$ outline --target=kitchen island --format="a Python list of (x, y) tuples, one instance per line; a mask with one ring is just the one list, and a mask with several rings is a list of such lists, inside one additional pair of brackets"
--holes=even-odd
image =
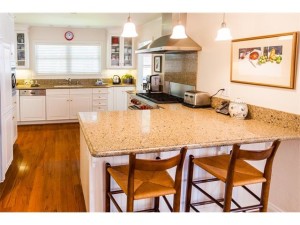
[[(116, 111), (110, 112), (93, 112), (79, 113), (80, 131), (80, 174), (87, 211), (104, 211), (104, 166), (107, 161), (113, 165), (128, 163), (128, 154), (132, 152), (140, 154), (143, 158), (155, 158), (158, 154), (163, 158), (176, 154), (182, 146), (187, 146), (189, 150), (186, 158), (190, 154), (194, 154), (195, 156), (221, 154), (228, 153), (232, 144), (237, 143), (241, 144), (262, 143), (257, 146), (263, 148), (272, 141), (278, 138), (282, 140), (293, 140), (300, 139), (300, 133), (293, 130), (272, 125), (254, 120), (239, 120), (215, 113), (214, 109), (193, 109), (174, 104), (173, 106), (164, 105), (165, 109), (149, 110)], [(183, 208), (185, 193), (185, 185), (187, 161), (186, 159), (184, 167), (181, 210)], [(138, 209), (149, 203), (144, 202), (140, 202), (135, 206)], [(120, 197), (121, 204), (125, 204), (124, 197)]]

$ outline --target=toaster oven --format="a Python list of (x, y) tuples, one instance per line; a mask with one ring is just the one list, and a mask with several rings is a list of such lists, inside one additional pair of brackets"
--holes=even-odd
[(184, 95), (184, 102), (183, 104), (190, 107), (196, 108), (207, 107), (211, 107), (211, 100), (210, 96), (207, 92), (197, 91), (186, 91)]

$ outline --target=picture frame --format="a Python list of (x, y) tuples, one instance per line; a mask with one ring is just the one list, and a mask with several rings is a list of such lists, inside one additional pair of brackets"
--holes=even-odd
[(293, 89), (295, 88), (295, 82), (296, 66), (298, 43), (298, 36), (297, 32), (289, 32), (291, 33), (286, 33), (238, 39), (232, 40), (231, 45), (231, 69), (230, 80), (231, 82), (274, 87)]
[(158, 72), (161, 73), (162, 71), (162, 56), (154, 56), (154, 72)]

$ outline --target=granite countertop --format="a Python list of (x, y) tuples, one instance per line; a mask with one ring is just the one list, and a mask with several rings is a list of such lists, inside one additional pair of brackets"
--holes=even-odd
[(231, 145), (235, 143), (245, 144), (249, 143), (264, 142), (272, 141), (278, 138), (282, 140), (300, 139), (300, 133), (293, 130), (272, 125), (256, 120), (240, 120), (216, 113), (213, 109), (193, 109), (182, 106), (179, 104), (161, 105), (166, 109), (150, 110), (137, 110), (102, 112), (79, 112), (79, 118), (80, 126), (92, 156), (97, 157), (124, 155), (128, 154), (132, 152), (139, 153), (145, 153), (178, 150), (181, 146), (186, 146), (190, 149)]
[[(54, 84), (56, 85), (50, 84), (52, 85), (49, 84), (45, 85), (41, 85), (38, 87), (31, 87), (31, 85), (18, 85), (16, 86), (17, 90), (24, 90), (33, 89), (31, 90), (40, 89), (68, 89), (85, 88), (101, 88), (120, 87), (135, 87), (135, 84), (117, 84), (97, 85), (83, 84), (85, 85), (74, 85)], [(59, 86), (61, 87), (58, 87)]]

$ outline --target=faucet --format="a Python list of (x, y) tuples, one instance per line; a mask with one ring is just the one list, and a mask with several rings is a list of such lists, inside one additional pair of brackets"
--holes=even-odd
[(71, 78), (69, 78), (65, 80), (68, 82), (68, 85), (71, 85)]

